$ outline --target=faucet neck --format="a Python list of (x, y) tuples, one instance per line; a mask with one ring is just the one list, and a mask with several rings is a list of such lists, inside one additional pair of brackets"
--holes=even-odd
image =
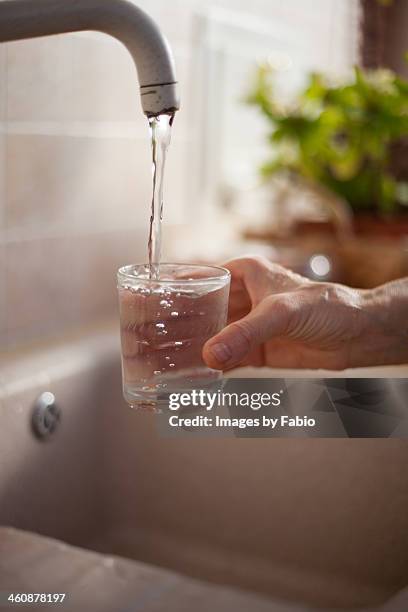
[(128, 0), (35, 0), (2, 0), (0, 4), (0, 42), (4, 42), (86, 30), (95, 30), (111, 35), (123, 43), (131, 54), (136, 65), (141, 91), (141, 100), (144, 113), (149, 116), (175, 112), (179, 107), (178, 91), (173, 57), (168, 42), (152, 18)]

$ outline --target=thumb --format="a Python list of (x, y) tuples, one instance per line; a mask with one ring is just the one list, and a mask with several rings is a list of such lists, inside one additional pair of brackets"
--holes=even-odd
[(288, 328), (291, 311), (289, 302), (281, 296), (268, 296), (246, 316), (239, 320), (230, 324), (215, 336), (207, 341), (203, 349), (203, 358), (207, 365), (214, 369), (227, 369), (239, 364), (255, 348), (261, 344), (273, 338), (284, 334)]

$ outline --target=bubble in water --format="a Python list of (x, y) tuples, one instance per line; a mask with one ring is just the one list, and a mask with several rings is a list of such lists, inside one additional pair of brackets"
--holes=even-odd
[(169, 356), (165, 356), (165, 360), (169, 361), (170, 359), (170, 357)]
[(160, 336), (167, 335), (168, 332), (167, 331), (165, 328), (165, 324), (161, 322), (159, 324), (158, 322), (155, 326), (157, 329), (157, 335)]
[(172, 317), (178, 317), (179, 315), (180, 314), (176, 311), (172, 311), (171, 314)]
[(181, 341), (175, 341), (175, 346), (183, 346), (183, 342)]
[(169, 366), (170, 367), (172, 368), (175, 367), (175, 363), (170, 363)]
[(170, 301), (164, 299), (160, 301), (160, 306), (162, 306), (164, 308), (170, 308), (172, 304)]
[(162, 373), (161, 370), (155, 370), (154, 372), (154, 376), (155, 374), (156, 376), (161, 374)]

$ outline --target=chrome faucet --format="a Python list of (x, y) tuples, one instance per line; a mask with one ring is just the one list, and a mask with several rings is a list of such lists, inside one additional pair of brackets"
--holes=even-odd
[(179, 107), (178, 91), (173, 56), (167, 41), (152, 18), (128, 0), (1, 0), (0, 5), (0, 42), (13, 41), (78, 31), (91, 30), (99, 31), (115, 37), (127, 47), (135, 62), (139, 80), (142, 109), (147, 116), (154, 116), (164, 113), (174, 113)]

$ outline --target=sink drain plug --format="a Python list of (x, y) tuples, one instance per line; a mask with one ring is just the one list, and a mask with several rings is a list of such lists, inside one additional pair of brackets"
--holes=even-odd
[(33, 432), (38, 439), (45, 440), (50, 438), (55, 432), (61, 420), (61, 412), (56, 402), (54, 394), (50, 392), (43, 392), (36, 401), (33, 410), (31, 423)]

